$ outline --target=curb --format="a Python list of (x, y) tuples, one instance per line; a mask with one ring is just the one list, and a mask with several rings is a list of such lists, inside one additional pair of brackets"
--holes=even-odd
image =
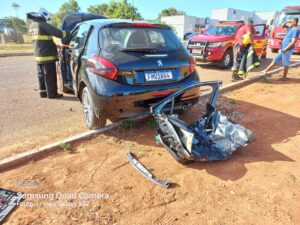
[[(67, 138), (60, 141), (55, 142), (51, 144), (40, 147), (41, 148), (31, 150), (0, 160), (0, 172), (6, 171), (15, 167), (23, 165), (35, 159), (41, 159), (46, 157), (52, 152), (58, 148), (61, 143), (73, 143), (84, 139), (88, 139), (94, 136), (102, 133), (109, 130), (120, 126), (122, 122), (117, 122), (96, 130), (92, 130), (76, 135)], [(257, 75), (244, 80), (233, 83), (221, 88), (219, 92), (224, 92), (229, 91), (243, 87), (255, 82), (261, 79), (264, 75)], [(282, 70), (282, 68), (278, 68), (270, 72), (269, 75), (272, 75)], [(208, 96), (211, 92), (205, 92), (200, 96), (204, 97)], [(300, 65), (300, 63), (294, 63), (289, 67), (296, 67)], [(146, 116), (141, 116), (134, 119), (135, 120), (141, 119)]]
[(31, 56), (34, 54), (32, 53), (0, 53), (0, 57), (7, 57), (22, 56)]

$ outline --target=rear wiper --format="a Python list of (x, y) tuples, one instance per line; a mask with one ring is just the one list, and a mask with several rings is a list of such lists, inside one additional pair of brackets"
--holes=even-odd
[(143, 52), (152, 53), (156, 53), (157, 51), (157, 49), (153, 48), (122, 48), (119, 50), (129, 52)]

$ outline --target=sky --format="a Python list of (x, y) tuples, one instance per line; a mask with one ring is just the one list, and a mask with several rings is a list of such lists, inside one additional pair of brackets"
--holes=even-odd
[[(271, 11), (275, 10), (279, 11), (286, 6), (300, 5), (300, 0), (128, 0), (131, 2), (137, 7), (143, 18), (148, 19), (155, 19), (162, 10), (169, 7), (174, 7), (187, 13), (188, 15), (200, 17), (210, 17), (212, 9), (217, 8), (233, 8), (250, 11)], [(8, 16), (15, 16), (16, 14), (15, 10), (11, 6), (13, 2), (17, 3), (21, 6), (17, 13), (19, 17), (25, 19), (26, 13), (34, 10), (37, 6), (41, 6), (45, 8), (50, 12), (56, 12), (64, 1), (58, 0), (0, 0), (1, 4), (0, 9), (0, 18)], [(109, 2), (109, 0), (77, 0), (82, 12), (85, 12), (90, 5), (105, 3)]]

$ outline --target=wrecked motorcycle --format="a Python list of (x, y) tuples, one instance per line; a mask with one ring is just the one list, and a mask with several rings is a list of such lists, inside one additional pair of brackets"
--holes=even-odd
[[(183, 88), (177, 91), (154, 105), (150, 109), (156, 121), (158, 126), (156, 139), (164, 145), (164, 146), (177, 162), (182, 163), (186, 163), (190, 161), (197, 161), (206, 160), (210, 161), (217, 160), (226, 160), (235, 150), (244, 145), (252, 139), (252, 132), (246, 128), (229, 120), (226, 116), (221, 114), (217, 109), (217, 102), (220, 90), (221, 81), (213, 81), (211, 82), (203, 82)], [(199, 120), (189, 125), (182, 121), (178, 117), (173, 111), (176, 100), (187, 91), (202, 86), (209, 86), (213, 89), (209, 100), (206, 106), (206, 112)], [(170, 114), (165, 113), (164, 108), (171, 106), (171, 110)]]

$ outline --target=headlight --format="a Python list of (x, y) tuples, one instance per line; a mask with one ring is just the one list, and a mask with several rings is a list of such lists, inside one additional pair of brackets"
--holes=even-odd
[(212, 43), (208, 43), (207, 47), (210, 48), (216, 48), (220, 47), (224, 45), (224, 42), (210, 42)]

